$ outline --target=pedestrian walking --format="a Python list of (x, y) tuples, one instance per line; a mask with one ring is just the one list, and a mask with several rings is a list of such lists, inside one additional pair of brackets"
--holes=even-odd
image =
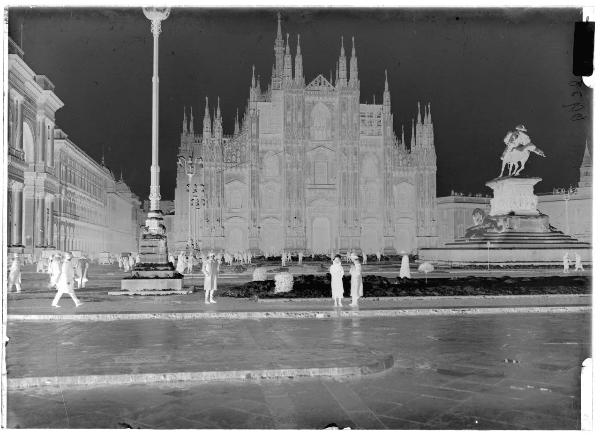
[(341, 255), (335, 255), (332, 264), (329, 269), (331, 276), (331, 280), (332, 298), (334, 301), (334, 306), (342, 306), (342, 300), (344, 291), (343, 287), (343, 283), (342, 279), (344, 275), (344, 271), (343, 267), (341, 263)]
[(286, 251), (282, 251), (281, 258), (281, 263), (282, 267), (285, 267), (286, 265), (287, 256), (285, 252)]
[(407, 254), (403, 253), (401, 264), (400, 273), (399, 275), (401, 279), (406, 278), (410, 279), (411, 278), (409, 262), (409, 258)]
[(171, 253), (169, 253), (168, 258), (168, 260), (172, 265), (174, 268), (176, 265), (175, 258), (173, 254)]
[(140, 256), (138, 252), (135, 257), (135, 263), (137, 266), (140, 262)]
[(213, 296), (217, 288), (217, 281), (219, 266), (215, 259), (215, 255), (212, 252), (208, 254), (208, 259), (203, 263), (203, 267), (202, 269), (205, 277), (204, 279), (205, 301), (206, 304), (212, 303), (216, 303)]
[(350, 268), (351, 282), (351, 291), (352, 303), (349, 305), (353, 307), (358, 307), (358, 299), (363, 296), (362, 266), (356, 253), (351, 253), (350, 258), (353, 264)]
[(568, 274), (570, 266), (570, 261), (568, 253), (566, 251), (563, 257), (563, 272)]
[(382, 255), (380, 250), (378, 250), (376, 254), (377, 260), (379, 263), (381, 260), (381, 255)]
[(303, 257), (304, 255), (302, 251), (301, 250), (298, 254), (298, 265), (302, 265)]
[(58, 303), (62, 295), (66, 293), (72, 298), (77, 308), (83, 304), (78, 299), (74, 291), (74, 271), (72, 263), (72, 256), (71, 252), (66, 252), (61, 268), (61, 272), (57, 284), (57, 292), (52, 302), (52, 307), (60, 307)]
[(583, 265), (582, 263), (582, 259), (579, 253), (575, 253), (575, 271), (584, 271)]
[(118, 262), (118, 266), (120, 270), (123, 269), (124, 265), (123, 267), (123, 257), (119, 255), (118, 257), (117, 255)]
[(366, 251), (362, 250), (362, 265), (367, 264), (367, 255)]
[(19, 256), (17, 253), (14, 253), (12, 262), (9, 270), (8, 281), (8, 292), (12, 291), (13, 285), (16, 289), (16, 293), (21, 293), (21, 272), (20, 268), (21, 268)]

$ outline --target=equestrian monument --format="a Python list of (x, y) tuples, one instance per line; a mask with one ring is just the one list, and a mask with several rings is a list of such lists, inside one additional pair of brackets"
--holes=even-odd
[[(491, 209), (489, 215), (479, 208), (473, 210), (473, 226), (467, 229), (464, 237), (438, 248), (424, 248), (419, 251), (420, 260), (457, 265), (469, 265), (489, 263), (503, 265), (544, 265), (561, 264), (565, 252), (578, 253), (586, 263), (591, 261), (591, 246), (557, 230), (551, 225), (549, 217), (537, 209), (538, 198), (534, 193), (534, 187), (542, 178), (520, 176), (531, 153), (542, 157), (546, 156), (542, 150), (533, 144), (524, 125), (519, 125), (513, 130), (508, 132), (504, 139), (505, 149), (501, 157), (502, 165), (500, 175), (486, 184), (494, 193), (490, 203)], [(507, 175), (503, 176), (506, 169)]]

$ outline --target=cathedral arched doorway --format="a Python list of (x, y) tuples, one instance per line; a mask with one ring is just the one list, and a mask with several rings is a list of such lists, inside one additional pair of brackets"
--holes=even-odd
[(231, 253), (240, 252), (244, 250), (243, 237), (243, 233), (241, 229), (237, 228), (232, 228), (229, 232), (227, 238), (227, 250)]
[(328, 253), (331, 249), (331, 231), (330, 220), (325, 217), (318, 217), (314, 219), (312, 226), (312, 242), (311, 249), (316, 253), (320, 253), (324, 254)]
[(361, 244), (360, 249), (364, 251), (369, 254), (373, 254), (382, 249), (382, 245), (379, 240), (379, 235), (378, 231), (377, 224), (372, 222), (365, 222), (362, 229), (361, 234)]

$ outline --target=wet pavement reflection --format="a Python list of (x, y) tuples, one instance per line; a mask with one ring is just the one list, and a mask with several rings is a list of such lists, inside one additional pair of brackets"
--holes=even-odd
[(341, 426), (368, 429), (573, 429), (579, 428), (580, 365), (591, 353), (591, 313), (559, 314), (496, 315), (375, 318), (342, 318), (330, 320), (225, 320), (171, 321), (158, 320), (72, 323), (9, 323), (8, 378), (32, 375), (165, 372), (219, 369), (347, 365), (371, 353), (392, 353), (395, 367), (378, 375), (339, 379), (302, 379), (295, 381), (242, 382), (63, 389), (62, 393), (48, 389), (17, 390), (9, 392), (9, 427), (120, 427), (179, 428), (319, 428), (333, 422)]

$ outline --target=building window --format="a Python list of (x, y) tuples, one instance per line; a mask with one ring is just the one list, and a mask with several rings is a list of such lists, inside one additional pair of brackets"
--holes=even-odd
[(327, 172), (327, 161), (316, 161), (314, 165), (314, 183), (317, 184), (326, 184), (328, 183)]

